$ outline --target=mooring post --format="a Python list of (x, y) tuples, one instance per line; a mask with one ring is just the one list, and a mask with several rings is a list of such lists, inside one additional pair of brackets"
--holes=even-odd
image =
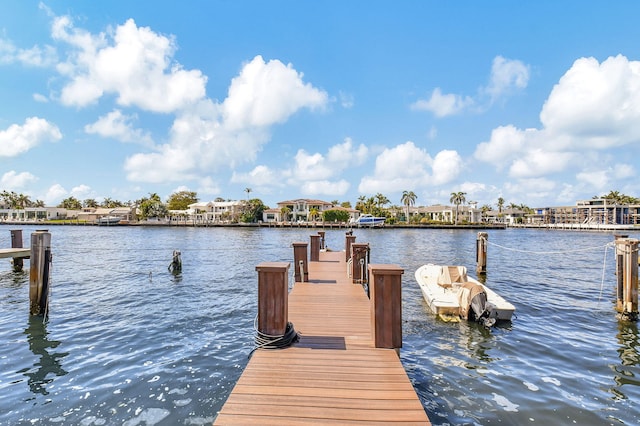
[(318, 231), (318, 233), (320, 237), (320, 250), (324, 250), (326, 248), (325, 243), (325, 231)]
[(285, 334), (288, 321), (288, 273), (290, 264), (287, 262), (264, 262), (255, 267), (258, 274), (258, 322), (257, 326), (260, 333), (273, 336), (280, 336)]
[(45, 230), (38, 230), (31, 234), (30, 269), (30, 284), (29, 288), (30, 302), (30, 313), (33, 315), (45, 315), (47, 311), (49, 284), (49, 268), (51, 253), (51, 234)]
[(638, 316), (638, 245), (639, 241), (636, 239), (618, 238), (614, 241), (616, 245), (617, 273), (617, 298), (616, 309), (623, 319), (633, 320), (637, 320)]
[(476, 270), (477, 274), (486, 274), (487, 258), (488, 233), (484, 232), (478, 232), (477, 236), (476, 247), (476, 260), (477, 266)]
[(311, 235), (310, 238), (310, 261), (319, 261), (321, 246), (321, 236), (319, 235)]
[(352, 243), (351, 245), (352, 271), (351, 269), (352, 282), (360, 284), (368, 282), (367, 280), (368, 270), (367, 268), (368, 264), (368, 253), (369, 247), (368, 243)]
[(402, 293), (401, 295), (403, 269), (396, 265), (374, 264), (370, 264), (368, 268), (371, 279), (370, 285), (371, 313), (371, 321), (375, 346), (377, 348), (393, 348), (399, 355), (399, 350), (402, 346)]
[(348, 262), (351, 256), (351, 245), (355, 242), (356, 236), (352, 235), (352, 231), (350, 231), (346, 233), (345, 244), (345, 248), (346, 256), (345, 261), (347, 261)]
[[(23, 248), (23, 241), (22, 230), (11, 230), (11, 248)], [(12, 260), (13, 268), (14, 272), (21, 272), (23, 269), (23, 258), (13, 258)]]
[[(308, 269), (307, 250), (308, 244), (305, 242), (293, 242), (294, 252), (294, 282), (308, 282)], [(300, 262), (302, 262), (302, 268), (300, 268)]]

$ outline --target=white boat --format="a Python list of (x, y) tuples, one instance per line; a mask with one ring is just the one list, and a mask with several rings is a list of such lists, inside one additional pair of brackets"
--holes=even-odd
[(121, 217), (115, 216), (103, 216), (98, 219), (97, 222), (98, 225), (113, 225), (117, 224), (121, 221)]
[(358, 226), (381, 226), (386, 222), (386, 217), (377, 217), (370, 214), (362, 214), (355, 220), (351, 222)]
[(515, 310), (514, 306), (492, 290), (475, 279), (467, 276), (466, 266), (455, 266), (426, 264), (416, 270), (415, 277), (422, 291), (423, 296), (429, 307), (433, 313), (445, 319), (460, 318), (482, 322), (489, 327), (499, 320), (510, 321)]

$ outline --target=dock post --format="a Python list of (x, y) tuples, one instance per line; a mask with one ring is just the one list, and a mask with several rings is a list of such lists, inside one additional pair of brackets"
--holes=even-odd
[(325, 231), (318, 231), (318, 235), (320, 236), (320, 250), (324, 250), (326, 248), (325, 245)]
[(285, 334), (288, 321), (288, 272), (290, 264), (287, 262), (264, 262), (255, 267), (258, 274), (258, 322), (257, 327), (259, 332), (266, 335), (275, 336), (280, 336)]
[(615, 240), (616, 248), (617, 269), (616, 273), (617, 277), (617, 298), (616, 309), (622, 319), (636, 321), (638, 317), (638, 245), (639, 241), (635, 239), (620, 238)]
[(355, 242), (356, 236), (352, 235), (352, 231), (350, 231), (346, 233), (345, 244), (345, 248), (346, 256), (345, 261), (348, 262), (351, 256), (351, 245)]
[(310, 261), (319, 261), (319, 256), (321, 248), (321, 236), (319, 235), (311, 235), (310, 238)]
[(368, 268), (371, 278), (370, 288), (371, 302), (371, 318), (374, 341), (376, 348), (390, 348), (395, 349), (398, 354), (402, 344), (402, 297), (401, 293), (403, 269), (396, 265), (374, 264), (370, 264)]
[(362, 284), (367, 282), (368, 270), (367, 268), (369, 259), (368, 260), (369, 247), (368, 243), (351, 243), (351, 253), (352, 262), (351, 269), (352, 282), (355, 283)]
[(305, 242), (293, 242), (294, 252), (294, 282), (308, 282), (308, 269), (307, 250), (308, 244)]
[(487, 258), (488, 233), (484, 232), (478, 232), (477, 236), (476, 247), (476, 264), (477, 262), (476, 273), (479, 274), (486, 274)]
[[(11, 230), (11, 248), (23, 248), (23, 241), (22, 230)], [(23, 269), (23, 258), (13, 258), (12, 260), (13, 268), (14, 272), (21, 272)]]
[(49, 277), (49, 268), (51, 253), (51, 234), (45, 230), (39, 230), (31, 234), (30, 269), (30, 283), (29, 287), (30, 303), (30, 311), (31, 315), (41, 315), (46, 316), (48, 305)]

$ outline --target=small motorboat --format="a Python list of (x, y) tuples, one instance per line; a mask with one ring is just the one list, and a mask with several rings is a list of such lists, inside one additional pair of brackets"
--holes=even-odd
[(106, 225), (106, 226), (119, 224), (121, 221), (121, 217), (115, 216), (104, 216), (99, 218), (96, 222), (99, 225)]
[(423, 296), (429, 307), (433, 313), (444, 319), (459, 318), (480, 322), (487, 326), (491, 326), (497, 321), (510, 321), (515, 310), (514, 306), (492, 290), (475, 279), (468, 276), (465, 266), (455, 266), (426, 264), (416, 270), (415, 277), (422, 291)]
[(360, 227), (366, 227), (383, 226), (386, 220), (386, 217), (377, 217), (370, 214), (362, 214), (355, 220), (351, 223)]

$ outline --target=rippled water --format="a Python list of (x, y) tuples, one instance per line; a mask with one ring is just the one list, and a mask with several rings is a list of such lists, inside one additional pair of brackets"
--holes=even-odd
[[(242, 371), (253, 343), (253, 323), (257, 302), (257, 276), (254, 267), (263, 261), (293, 261), (292, 241), (308, 241), (313, 229), (88, 227), (54, 226), (49, 229), (52, 234), (53, 267), (49, 322), (28, 315), (28, 261), (23, 274), (12, 273), (8, 259), (0, 259), (0, 424), (146, 425), (211, 424)], [(441, 322), (429, 313), (412, 273), (423, 263), (462, 264), (475, 271), (475, 230), (355, 230), (357, 242), (370, 242), (372, 263), (396, 263), (404, 268), (403, 285), (404, 344), (401, 359), (434, 425), (549, 424), (640, 424), (640, 346), (637, 324), (617, 321), (614, 308), (614, 255), (605, 246), (613, 240), (612, 234), (518, 229), (489, 231), (488, 284), (516, 306), (515, 321), (487, 330), (474, 324)], [(327, 246), (340, 251), (344, 246), (344, 230), (326, 230)], [(183, 273), (175, 277), (166, 269), (176, 248), (182, 252)], [(0, 247), (10, 247), (9, 227), (0, 227)], [(36, 227), (23, 226), (25, 245)]]

